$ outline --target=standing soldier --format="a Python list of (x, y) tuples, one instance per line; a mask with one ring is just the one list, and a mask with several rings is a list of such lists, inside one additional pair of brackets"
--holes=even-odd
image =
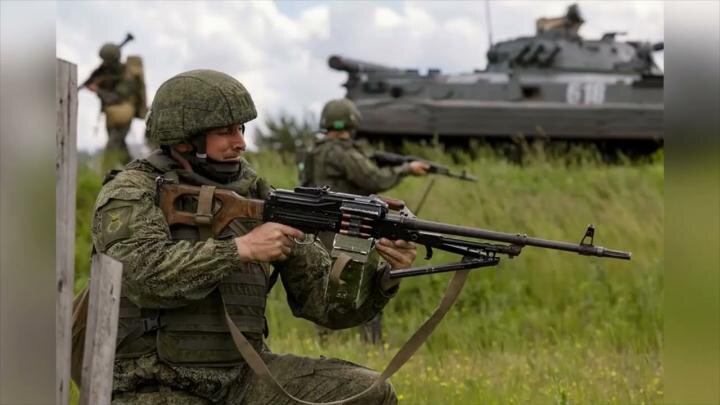
[(121, 44), (106, 43), (102, 46), (99, 53), (102, 63), (81, 86), (96, 93), (101, 101), (101, 111), (105, 114), (108, 139), (105, 150), (104, 167), (111, 168), (117, 164), (125, 164), (131, 159), (125, 140), (133, 118), (143, 119), (147, 113), (146, 96), (142, 61), (139, 56), (129, 56), (125, 63), (121, 63), (121, 47), (134, 38), (130, 33)]
[[(319, 243), (297, 244), (304, 236), (299, 230), (273, 222), (234, 221), (219, 235), (211, 236), (211, 219), (198, 226), (169, 225), (158, 205), (158, 179), (196, 186), (229, 189), (245, 197), (264, 199), (272, 189), (243, 159), (245, 123), (257, 117), (253, 101), (242, 84), (226, 74), (208, 70), (196, 70), (177, 75), (164, 83), (158, 90), (151, 107), (145, 134), (162, 147), (145, 159), (136, 160), (108, 176), (96, 202), (92, 231), (94, 248), (124, 263), (113, 389), (113, 404), (293, 404), (249, 369), (258, 370), (257, 363), (246, 361), (248, 345), (235, 345), (230, 330), (240, 330), (286, 391), (307, 401), (328, 401), (344, 399), (364, 390), (379, 376), (376, 372), (348, 362), (329, 358), (316, 359), (270, 353), (262, 338), (268, 334), (265, 312), (267, 294), (278, 278), (283, 282), (293, 314), (331, 328), (344, 328), (361, 324), (374, 316), (397, 291), (397, 283), (386, 276), (391, 268), (407, 268), (417, 254), (413, 243), (381, 239), (369, 255), (381, 255), (389, 264), (378, 265), (378, 260), (346, 261), (344, 266), (335, 264)], [(328, 279), (331, 270), (351, 268), (350, 274), (363, 273), (368, 283), (361, 302), (334, 300), (328, 293)], [(393, 404), (397, 401), (392, 385), (385, 381), (351, 404)], [(212, 218), (212, 193), (181, 199), (177, 209)]]
[[(300, 170), (301, 186), (329, 186), (332, 191), (364, 195), (375, 194), (392, 188), (406, 175), (422, 176), (428, 173), (429, 164), (421, 161), (416, 161), (393, 167), (378, 167), (353, 140), (353, 136), (359, 125), (361, 115), (352, 101), (348, 99), (338, 99), (327, 102), (321, 113), (320, 128), (326, 135), (316, 142), (312, 150), (306, 154)], [(371, 242), (342, 235), (321, 235), (321, 239), (334, 258), (342, 254), (362, 253), (369, 250)], [(380, 343), (382, 338), (381, 329), (382, 312), (363, 326), (363, 339), (374, 344)], [(320, 338), (324, 339), (330, 330), (319, 329)]]

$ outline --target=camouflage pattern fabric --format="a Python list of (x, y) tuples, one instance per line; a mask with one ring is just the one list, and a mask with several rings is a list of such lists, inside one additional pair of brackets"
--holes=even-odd
[(124, 63), (116, 62), (118, 63), (104, 64), (97, 68), (93, 73), (97, 78), (98, 89), (97, 94), (101, 101), (101, 108), (104, 110), (107, 106), (119, 104), (127, 101), (131, 101), (138, 90), (137, 87), (138, 84), (133, 76), (126, 74), (126, 67)]
[(256, 118), (257, 114), (251, 95), (239, 81), (224, 73), (211, 70), (193, 70), (176, 75), (163, 83), (153, 98), (150, 114), (147, 119), (146, 135), (149, 139), (162, 145), (171, 145), (189, 140), (198, 134), (209, 129), (248, 122)]
[[(225, 404), (274, 405), (289, 405), (295, 403), (263, 383), (254, 374), (241, 366), (232, 369), (169, 367), (152, 355), (133, 360), (126, 360), (116, 363), (115, 370), (117, 384), (112, 405), (188, 405), (221, 403)], [(327, 402), (347, 398), (367, 388), (378, 376), (377, 372), (343, 360), (322, 357), (316, 359), (286, 354), (274, 354), (267, 351), (261, 355), (280, 383), (293, 395), (314, 402)], [(348, 402), (347, 405), (371, 404), (386, 405), (398, 403), (392, 384), (386, 382), (356, 401)]]
[(126, 66), (118, 61), (103, 64), (94, 71), (93, 75), (97, 77), (96, 82), (98, 86), (96, 93), (101, 102), (101, 109), (105, 114), (108, 139), (105, 149), (106, 153), (103, 169), (112, 169), (119, 165), (122, 166), (131, 159), (125, 140), (131, 124), (133, 115), (132, 109), (128, 117), (121, 119), (110, 117), (107, 108), (130, 102), (134, 102), (139, 93), (145, 90), (139, 88), (140, 84), (134, 76), (129, 76), (126, 71)]
[[(199, 175), (183, 171), (175, 161), (158, 151), (145, 160), (134, 161), (103, 186), (96, 202), (92, 233), (95, 248), (124, 263), (122, 293), (141, 308), (180, 308), (203, 299), (215, 291), (220, 281), (244, 265), (239, 259), (233, 239), (208, 239), (204, 241), (174, 240), (162, 212), (155, 204), (156, 190), (155, 179), (161, 172), (197, 182)], [(189, 404), (214, 402), (229, 403), (258, 403), (266, 398), (275, 403), (280, 403), (260, 387), (243, 361), (236, 366), (216, 367), (170, 364), (159, 360), (156, 350), (138, 358), (118, 358), (115, 363), (113, 404), (148, 403)], [(288, 303), (294, 315), (333, 329), (345, 328), (360, 324), (375, 316), (397, 290), (385, 293), (378, 285), (359, 308), (350, 308), (339, 305), (326, 305), (324, 294), (327, 277), (332, 261), (326, 251), (317, 243), (304, 246), (296, 245), (287, 261), (274, 265), (287, 292)], [(314, 360), (293, 356), (293, 361), (280, 360), (285, 357), (266, 354), (280, 380), (289, 382), (304, 377), (298, 388), (314, 385), (328, 398), (343, 395), (356, 387), (361, 387), (376, 374), (366, 369), (338, 360)], [(243, 160), (237, 181), (232, 182), (232, 189), (249, 198), (264, 198), (271, 189)], [(364, 403), (393, 403), (392, 387), (387, 385), (378, 390), (377, 401)], [(301, 375), (292, 374), (304, 368), (308, 372)], [(147, 342), (154, 342), (153, 334), (149, 332)], [(321, 382), (334, 375), (335, 379)]]
[[(327, 138), (317, 141), (314, 148), (310, 153), (313, 161), (308, 161), (307, 166), (312, 165), (308, 186), (328, 186), (334, 191), (365, 195), (373, 194), (388, 190), (398, 184), (402, 178), (409, 174), (409, 165), (405, 164), (400, 166), (379, 168), (354, 141), (350, 139)], [(382, 314), (378, 313), (375, 317), (363, 325), (361, 335), (364, 341), (374, 344), (379, 344), (382, 340), (382, 333), (381, 322)], [(326, 328), (318, 327), (318, 334), (321, 344), (325, 342), (331, 331)]]
[(324, 107), (321, 113), (320, 128), (327, 130), (356, 130), (361, 119), (362, 118), (360, 112), (352, 101), (348, 99), (336, 99), (328, 102)]
[(379, 168), (352, 139), (325, 138), (316, 142), (315, 147), (311, 153), (312, 157), (312, 179), (309, 179), (311, 186), (329, 186), (334, 191), (365, 195), (372, 194), (387, 190), (393, 187), (405, 176), (409, 174), (409, 163), (394, 167)]

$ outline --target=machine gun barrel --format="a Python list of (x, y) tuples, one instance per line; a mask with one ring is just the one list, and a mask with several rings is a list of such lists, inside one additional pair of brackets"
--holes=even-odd
[(332, 55), (328, 60), (328, 65), (335, 70), (345, 71), (352, 74), (367, 72), (403, 72), (403, 70), (396, 68), (386, 66), (343, 57), (336, 55)]
[[(397, 220), (410, 229), (475, 238), (507, 243), (518, 246), (531, 246), (573, 252), (585, 255), (630, 260), (631, 253), (592, 245), (592, 240), (594, 236), (594, 225), (589, 225), (583, 238), (579, 244), (575, 244), (567, 242), (542, 239), (528, 236), (524, 234), (513, 234), (477, 228), (466, 227), (404, 217), (394, 216)], [(589, 244), (584, 241), (590, 239)]]

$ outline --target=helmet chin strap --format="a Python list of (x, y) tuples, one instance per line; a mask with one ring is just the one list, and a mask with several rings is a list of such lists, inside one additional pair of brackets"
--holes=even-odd
[(191, 143), (195, 150), (195, 157), (202, 161), (207, 159), (206, 142), (207, 138), (205, 134), (201, 134), (193, 139)]
[(221, 183), (228, 183), (237, 179), (240, 173), (240, 161), (227, 162), (217, 161), (207, 156), (206, 145), (206, 135), (202, 134), (193, 138), (190, 143), (193, 147), (192, 151), (181, 154), (187, 160), (194, 171), (206, 177), (211, 180)]

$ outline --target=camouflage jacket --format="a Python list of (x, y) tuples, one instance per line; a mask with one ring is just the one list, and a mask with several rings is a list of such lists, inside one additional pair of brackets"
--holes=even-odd
[[(97, 251), (107, 254), (123, 263), (123, 295), (140, 308), (173, 311), (202, 302), (215, 293), (225, 280), (232, 275), (246, 271), (246, 264), (242, 263), (237, 254), (232, 232), (217, 239), (193, 240), (171, 230), (156, 202), (156, 176), (178, 176), (180, 181), (195, 185), (204, 184), (216, 185), (196, 174), (183, 171), (173, 159), (156, 151), (146, 160), (133, 161), (104, 185), (96, 201), (92, 232), (93, 242)], [(395, 291), (386, 294), (378, 287), (373, 289), (360, 306), (327, 305), (325, 299), (326, 281), (332, 262), (328, 253), (317, 242), (306, 246), (296, 245), (287, 261), (272, 264), (278, 272), (287, 293), (287, 300), (294, 315), (333, 329), (345, 328), (363, 323), (380, 311)], [(257, 176), (243, 160), (239, 179), (223, 187), (232, 189), (249, 198), (264, 198), (271, 190), (265, 181)], [(262, 336), (247, 336), (252, 341)], [(265, 295), (272, 286), (269, 282)], [(246, 228), (257, 224), (244, 224)]]
[(88, 80), (95, 79), (98, 85), (96, 93), (100, 99), (101, 103), (101, 110), (107, 106), (119, 104), (128, 101), (132, 101), (139, 90), (137, 81), (133, 77), (129, 75), (125, 64), (119, 63), (116, 65), (110, 66), (102, 65), (95, 69)]
[(317, 141), (312, 151), (308, 153), (304, 163), (305, 177), (304, 185), (311, 186), (328, 186), (334, 191), (365, 195), (381, 192), (392, 188), (405, 176), (409, 174), (409, 163), (394, 167), (378, 167), (354, 141), (350, 139), (327, 138)]

